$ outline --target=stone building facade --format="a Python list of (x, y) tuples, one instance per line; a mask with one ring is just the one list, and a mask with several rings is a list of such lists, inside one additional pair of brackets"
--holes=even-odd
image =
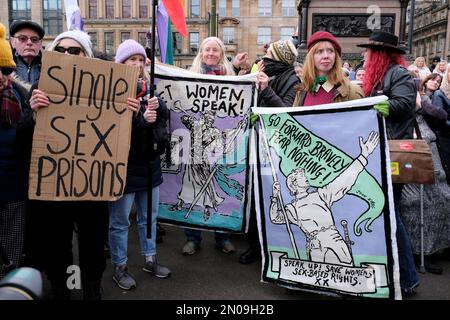
[(434, 56), (438, 56), (442, 59), (450, 60), (450, 33), (448, 32), (450, 29), (450, 0), (434, 0), (422, 1), (416, 0), (416, 4), (413, 25), (412, 50), (411, 54), (415, 57), (421, 56), (425, 57), (427, 64), (431, 64), (432, 59)]
[(311, 0), (301, 0), (298, 6), (298, 10), (300, 14), (300, 30), (299, 34), (300, 44), (300, 52), (303, 56), (306, 52), (306, 44), (308, 39), (314, 32), (322, 30), (328, 31), (336, 36), (342, 47), (343, 55), (343, 59), (348, 61), (355, 62), (361, 59), (361, 48), (356, 47), (356, 45), (367, 41), (370, 34), (373, 29), (379, 29), (393, 33), (398, 36), (401, 43), (405, 45), (405, 25), (408, 0), (404, 0), (356, 1)]
[[(212, 12), (212, 3), (215, 1), (218, 20), (217, 34), (226, 43), (227, 55), (232, 56), (241, 51), (249, 51), (250, 61), (264, 54), (264, 44), (283, 38), (291, 38), (298, 24), (297, 4), (300, 0), (184, 0), (184, 6), (188, 32), (188, 36), (184, 38), (173, 29), (175, 64), (181, 67), (186, 67), (190, 65), (197, 52), (199, 45), (204, 38), (210, 35), (210, 24)], [(113, 54), (120, 43), (125, 39), (132, 38), (146, 45), (146, 33), (150, 31), (152, 12), (152, 0), (78, 0), (82, 16), (85, 23), (85, 29), (91, 36), (94, 46), (97, 51)], [(59, 33), (67, 29), (65, 21), (63, 0), (7, 0), (8, 10), (0, 11), (0, 20), (8, 26), (15, 19), (30, 19), (43, 25), (48, 25), (48, 31), (43, 43), (48, 43)], [(52, 19), (55, 15), (59, 20)]]
[[(366, 40), (369, 34), (368, 22), (377, 23), (372, 18), (379, 13), (379, 27), (399, 35), (401, 41), (405, 43), (405, 19), (408, 0), (353, 1), (319, 0), (184, 0), (184, 6), (188, 32), (188, 36), (184, 38), (173, 28), (175, 64), (181, 67), (189, 67), (202, 40), (209, 35), (214, 1), (218, 18), (217, 35), (225, 41), (228, 57), (247, 50), (251, 61), (264, 54), (264, 44), (281, 39), (290, 39), (298, 28), (301, 43), (300, 52), (304, 55), (306, 42), (313, 32), (319, 30), (328, 30), (336, 35), (343, 47), (344, 59), (359, 61), (361, 50), (355, 45)], [(146, 34), (150, 29), (152, 13), (152, 0), (78, 0), (82, 15), (85, 20), (85, 29), (91, 36), (96, 50), (113, 54), (118, 45), (125, 39), (132, 38), (146, 45)], [(0, 11), (0, 20), (8, 23), (17, 18), (31, 19), (42, 24), (48, 33), (43, 42), (50, 42), (55, 35), (66, 29), (64, 18), (63, 0), (7, 0), (8, 10)], [(417, 40), (419, 48), (421, 41)]]
[[(290, 38), (295, 31), (298, 21), (296, 7), (299, 0), (216, 0), (216, 10), (218, 17), (218, 36), (226, 43), (227, 55), (232, 56), (241, 51), (248, 51), (250, 59), (254, 59), (264, 53), (263, 46), (268, 42), (282, 38)], [(134, 38), (145, 46), (146, 40), (146, 34), (149, 30), (152, 16), (151, 0), (79, 0), (80, 8), (85, 21), (85, 29), (91, 36), (98, 50), (113, 54), (120, 42), (128, 38)], [(212, 12), (212, 0), (184, 0), (185, 15), (187, 24), (188, 35), (185, 39), (173, 28), (174, 50), (174, 61), (176, 65), (184, 68), (190, 65), (197, 52), (198, 47), (202, 40), (210, 35), (210, 24)]]

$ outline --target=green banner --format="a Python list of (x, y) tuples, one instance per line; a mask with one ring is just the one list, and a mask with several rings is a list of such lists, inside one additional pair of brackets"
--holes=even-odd
[[(261, 115), (269, 146), (273, 148), (280, 158), (280, 169), (285, 177), (292, 171), (297, 168), (303, 168), (310, 184), (313, 187), (321, 187), (331, 182), (352, 163), (354, 159), (339, 149), (314, 134), (296, 121), (292, 116), (287, 113), (279, 113), (281, 114)], [(355, 235), (360, 236), (362, 233), (361, 224), (366, 232), (371, 232), (370, 226), (378, 216), (382, 214), (385, 202), (385, 197), (382, 189), (374, 177), (365, 170), (358, 177), (356, 182), (348, 193), (360, 198), (366, 202), (368, 207), (358, 218), (355, 222), (353, 228)]]

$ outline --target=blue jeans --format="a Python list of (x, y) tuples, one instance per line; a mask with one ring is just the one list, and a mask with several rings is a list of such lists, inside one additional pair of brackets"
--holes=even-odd
[(415, 267), (414, 259), (412, 251), (412, 247), (410, 239), (408, 234), (399, 215), (399, 211), (400, 201), (403, 185), (401, 184), (393, 184), (393, 189), (396, 220), (397, 227), (396, 234), (398, 251), (398, 255), (400, 271), (400, 284), (401, 288), (407, 290), (412, 289), (419, 284), (419, 277)]
[[(191, 229), (186, 229), (188, 228), (184, 229), (184, 232), (187, 238), (187, 241), (192, 241), (194, 242), (196, 246), (200, 246), (200, 244), (202, 240), (201, 234), (201, 230)], [(225, 241), (229, 240), (229, 233), (215, 232), (215, 237), (216, 245), (221, 246), (222, 246)]]
[(147, 240), (147, 191), (140, 191), (140, 192), (124, 194), (122, 198), (114, 202), (109, 203), (110, 222), (109, 223), (109, 242), (111, 257), (111, 262), (115, 265), (123, 265), (127, 263), (128, 228), (130, 224), (129, 217), (133, 203), (136, 200), (137, 212), (137, 220), (140, 246), (142, 256), (149, 256), (156, 255), (156, 220), (158, 212), (159, 198), (159, 187), (152, 188), (152, 217), (151, 238)]

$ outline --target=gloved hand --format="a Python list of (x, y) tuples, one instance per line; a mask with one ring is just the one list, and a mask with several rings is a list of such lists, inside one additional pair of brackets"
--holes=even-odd
[(252, 113), (251, 112), (250, 117), (251, 126), (255, 126), (254, 125), (258, 119), (260, 117), (256, 114)]
[(379, 103), (374, 105), (373, 108), (376, 110), (385, 117), (388, 117), (389, 115), (390, 106), (388, 102), (389, 101), (383, 101)]

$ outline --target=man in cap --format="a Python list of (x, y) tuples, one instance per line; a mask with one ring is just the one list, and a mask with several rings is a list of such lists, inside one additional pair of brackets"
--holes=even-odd
[(359, 99), (364, 97), (362, 90), (357, 85), (353, 84), (343, 75), (342, 68), (342, 61), (341, 57), (342, 51), (341, 47), (336, 38), (328, 32), (324, 31), (318, 31), (311, 36), (307, 43), (308, 52), (305, 59), (302, 82), (297, 91), (294, 106), (308, 106), (325, 104)]
[[(398, 37), (393, 34), (381, 31), (374, 31), (371, 35), (368, 42), (357, 46), (366, 48), (364, 68), (366, 72), (364, 77), (363, 86), (364, 93), (368, 96), (386, 95), (389, 99), (378, 107), (387, 113), (386, 122), (386, 128), (389, 139), (413, 139), (413, 127), (416, 92), (416, 88), (412, 77), (406, 68), (406, 62), (404, 58), (405, 50), (398, 45)], [(399, 207), (403, 184), (393, 184), (393, 190), (397, 230), (396, 234), (398, 249), (400, 272), (400, 284), (403, 292), (409, 294), (414, 292), (414, 288), (419, 285), (419, 279), (415, 267), (410, 239), (399, 215)]]
[(436, 57), (433, 57), (431, 66), (429, 68), (432, 73), (434, 72), (434, 70), (438, 64), (441, 60), (439, 56), (434, 56)]
[(10, 41), (14, 54), (14, 59), (16, 63), (16, 75), (22, 80), (32, 85), (39, 79), (41, 63), (42, 37), (43, 38), (45, 34), (44, 29), (38, 24), (32, 21), (16, 20), (10, 26)]

